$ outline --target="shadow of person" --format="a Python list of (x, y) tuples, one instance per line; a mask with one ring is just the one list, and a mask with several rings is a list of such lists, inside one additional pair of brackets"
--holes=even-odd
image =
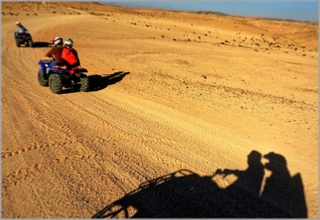
[(278, 207), (282, 207), (282, 209), (286, 211), (283, 216), (278, 217), (282, 217), (307, 218), (307, 208), (305, 200), (304, 192), (301, 175), (299, 173), (292, 177), (290, 175), (287, 165), (286, 159), (282, 155), (271, 152), (263, 157), (270, 161), (264, 166), (272, 172), (271, 176), (267, 178), (264, 189), (260, 198)]
[(262, 183), (264, 176), (264, 166), (261, 161), (262, 157), (260, 153), (256, 151), (252, 151), (248, 156), (248, 168), (245, 170), (232, 170), (226, 169), (222, 171), (221, 170), (217, 170), (216, 174), (222, 174), (223, 176), (224, 177), (231, 174), (237, 176), (237, 179), (233, 184), (226, 188), (226, 190), (231, 192), (232, 191), (239, 192), (243, 193), (243, 190), (255, 197), (259, 197), (260, 195), (260, 191)]
[(109, 85), (115, 84), (116, 83), (120, 81), (128, 74), (130, 74), (130, 72), (126, 72), (120, 71), (118, 72), (114, 72), (113, 74), (105, 75), (99, 75), (97, 74), (88, 76), (89, 80), (90, 87), (90, 91), (96, 91), (101, 90), (105, 88)]
[(264, 174), (264, 166), (261, 161), (262, 157), (261, 153), (255, 151), (251, 151), (247, 158), (248, 167), (246, 170), (242, 170), (234, 169), (236, 170), (224, 169), (223, 171), (219, 169), (217, 170), (215, 175), (220, 175), (224, 178), (229, 175), (234, 175), (237, 177), (236, 181), (224, 189), (224, 196), (228, 201), (226, 205), (228, 207), (230, 213), (228, 214), (232, 217), (243, 218), (252, 218), (275, 217), (277, 217), (273, 215), (273, 210), (278, 208), (268, 206), (260, 199), (260, 195), (261, 187), (263, 182)]

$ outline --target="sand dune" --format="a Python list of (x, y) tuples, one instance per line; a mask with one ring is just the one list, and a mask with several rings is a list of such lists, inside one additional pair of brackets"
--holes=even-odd
[[(2, 218), (77, 218), (106, 217), (238, 217), (301, 217), (318, 218), (318, 24), (209, 14), (202, 14), (140, 8), (122, 7), (89, 3), (24, 3), (2, 2)], [(40, 86), (37, 78), (38, 62), (50, 48), (46, 43), (54, 36), (71, 37), (80, 56), (82, 66), (88, 69), (92, 91), (86, 93), (67, 90), (61, 95), (52, 94), (48, 88)], [(13, 39), (14, 23), (19, 20), (31, 32), (36, 48), (16, 47)]]

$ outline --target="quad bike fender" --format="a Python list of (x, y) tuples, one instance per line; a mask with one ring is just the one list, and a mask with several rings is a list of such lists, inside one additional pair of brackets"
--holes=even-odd
[(40, 65), (42, 72), (43, 76), (44, 75), (46, 74), (46, 70), (47, 66), (46, 68), (46, 62), (42, 61), (39, 61), (38, 65), (39, 64)]
[(42, 72), (42, 74), (46, 74), (47, 72), (47, 68), (49, 68), (52, 72), (61, 74), (72, 75), (79, 73), (81, 74), (87, 72), (88, 72), (88, 70), (84, 68), (74, 67), (76, 68), (68, 69), (63, 68), (60, 66), (54, 66), (51, 68), (50, 68), (45, 65), (47, 65), (51, 62), (49, 61), (45, 60), (41, 60), (37, 63), (40, 65)]
[(40, 61), (39, 63), (42, 71), (42, 74), (45, 74), (46, 72), (46, 70), (45, 63), (44, 63)]
[(26, 42), (30, 40), (32, 40), (32, 38), (30, 34), (28, 33), (15, 33), (14, 36), (15, 39), (19, 39), (21, 41)]
[(66, 69), (65, 67), (57, 66), (52, 67), (57, 70), (61, 70), (60, 71), (68, 74), (73, 75), (77, 73), (81, 73), (88, 72), (87, 69), (79, 67), (75, 67), (70, 69)]
[(72, 68), (74, 69), (70, 69), (69, 72), (71, 75), (78, 73), (81, 73), (88, 72), (87, 69), (83, 68)]

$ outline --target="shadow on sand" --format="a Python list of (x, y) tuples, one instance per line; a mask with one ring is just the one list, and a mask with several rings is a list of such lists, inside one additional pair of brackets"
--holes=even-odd
[[(135, 190), (127, 194), (123, 197), (106, 206), (92, 217), (93, 218), (137, 218), (307, 218), (307, 210), (302, 181), (301, 177), (299, 173), (291, 177), (287, 168), (285, 158), (279, 154), (271, 153), (264, 156), (270, 161), (264, 166), (261, 162), (262, 155), (256, 151), (252, 151), (248, 156), (248, 168), (245, 170), (217, 170), (212, 176), (201, 176), (189, 170), (180, 170), (143, 183)], [(215, 180), (218, 176), (221, 179), (228, 175), (235, 175), (237, 179), (234, 183), (225, 188), (220, 188)], [(260, 190), (264, 174), (264, 168), (269, 170), (273, 173), (266, 180), (264, 189), (261, 194)]]
[(46, 42), (34, 42), (33, 47), (36, 48), (51, 47), (52, 47), (52, 43)]
[(120, 71), (119, 72), (115, 72), (111, 74), (106, 75), (99, 75), (97, 74), (88, 76), (90, 85), (90, 91), (96, 91), (101, 90), (105, 88), (109, 85), (110, 85), (114, 84), (120, 81), (128, 74), (130, 74), (130, 72), (126, 72)]
[[(124, 77), (126, 75), (130, 73), (131, 72), (127, 72), (119, 71), (121, 72), (116, 72), (112, 74), (106, 75), (99, 75), (97, 74), (88, 76), (90, 88), (88, 92), (96, 91), (101, 90), (105, 88), (109, 85), (111, 85), (121, 81)], [(64, 88), (61, 93), (62, 94), (68, 94), (73, 93), (80, 92), (78, 87), (73, 87), (69, 88)]]

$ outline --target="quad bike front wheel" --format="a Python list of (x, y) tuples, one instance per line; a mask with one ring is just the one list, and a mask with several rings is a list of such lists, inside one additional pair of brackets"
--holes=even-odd
[(62, 91), (62, 80), (59, 74), (50, 74), (49, 77), (48, 82), (51, 92), (55, 94), (60, 94)]
[(46, 76), (46, 74), (45, 76), (42, 72), (42, 69), (39, 69), (38, 74), (38, 81), (40, 86), (48, 86), (48, 80)]

